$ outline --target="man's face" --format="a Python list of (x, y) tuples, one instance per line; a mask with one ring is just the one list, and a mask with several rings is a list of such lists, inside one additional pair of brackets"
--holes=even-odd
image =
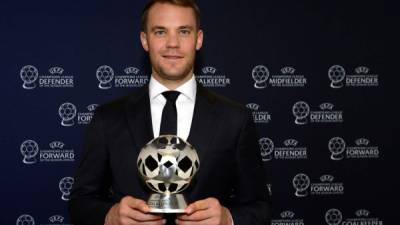
[(189, 79), (193, 72), (193, 67), (196, 50), (201, 49), (203, 38), (203, 34), (201, 30), (197, 30), (196, 25), (196, 21), (194, 11), (190, 8), (177, 6), (166, 3), (157, 3), (151, 7), (148, 13), (147, 27), (145, 32), (141, 32), (141, 40), (143, 48), (149, 52), (152, 68), (153, 76), (157, 79), (163, 81), (181, 81)]

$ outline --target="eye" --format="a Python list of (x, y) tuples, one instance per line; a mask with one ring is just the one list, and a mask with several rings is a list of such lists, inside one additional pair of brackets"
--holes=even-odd
[(153, 33), (157, 36), (164, 36), (166, 32), (163, 30), (157, 30)]
[(190, 34), (191, 32), (191, 30), (187, 29), (182, 29), (181, 31), (180, 29), (180, 34), (186, 36)]

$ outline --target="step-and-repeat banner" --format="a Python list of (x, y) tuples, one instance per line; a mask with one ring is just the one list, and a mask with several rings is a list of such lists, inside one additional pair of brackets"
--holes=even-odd
[[(391, 127), (395, 120), (389, 115), (396, 105), (388, 101), (389, 85), (383, 64), (383, 3), (340, 1), (329, 2), (297, 1), (268, 1), (264, 0), (246, 1), (232, 0), (214, 1), (203, 0), (199, 2), (202, 12), (202, 26), (205, 32), (204, 45), (196, 60), (196, 78), (204, 86), (246, 105), (252, 112), (259, 131), (259, 152), (268, 175), (268, 185), (264, 188), (270, 190), (273, 206), (272, 225), (373, 225), (392, 224), (384, 198), (397, 176), (387, 170), (387, 154), (393, 150)], [(67, 208), (74, 172), (80, 157), (84, 132), (97, 106), (148, 84), (150, 72), (148, 59), (139, 42), (140, 13), (145, 1), (121, 0), (92, 0), (79, 2), (61, 1), (17, 1), (4, 3), (1, 18), (1, 138), (1, 202), (0, 224), (35, 225), (53, 225), (70, 224)]]

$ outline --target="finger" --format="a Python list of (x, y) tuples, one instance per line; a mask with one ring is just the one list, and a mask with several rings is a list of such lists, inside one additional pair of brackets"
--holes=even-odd
[(141, 222), (148, 221), (152, 221), (161, 220), (162, 218), (162, 216), (160, 215), (148, 213), (144, 213), (138, 210), (130, 208), (131, 207), (126, 206), (120, 208), (119, 214), (121, 218), (126, 218)]
[(177, 219), (175, 221), (176, 225), (207, 225), (214, 224), (212, 219), (210, 219), (199, 221), (188, 221)]
[(185, 210), (185, 211), (187, 214), (191, 214), (197, 211), (201, 210), (205, 210), (209, 207), (211, 199), (209, 197), (208, 199), (200, 200), (197, 201), (189, 205)]
[(150, 209), (146, 209), (147, 205), (143, 200), (134, 198), (129, 196), (122, 199), (120, 205), (120, 215), (133, 219), (137, 221), (153, 221), (162, 219), (162, 215), (158, 214), (153, 214), (149, 213)]
[(212, 217), (213, 215), (213, 214), (212, 210), (199, 210), (189, 215), (183, 214), (176, 217), (180, 220), (187, 221), (200, 221), (208, 219)]
[(124, 217), (114, 223), (116, 224), (131, 225), (163, 225), (167, 223), (166, 219), (160, 218), (162, 219), (146, 221), (141, 221), (126, 217)]
[(134, 198), (130, 196), (128, 196), (123, 199), (129, 207), (140, 211), (144, 213), (146, 213), (150, 212), (150, 209), (146, 202), (140, 199)]
[(137, 221), (142, 222), (156, 221), (164, 219), (163, 218), (163, 216), (159, 214), (144, 213), (140, 211), (136, 210), (132, 210), (134, 211), (130, 213), (129, 217)]
[(137, 221), (133, 224), (148, 225), (162, 225), (166, 224), (166, 219), (159, 219), (161, 220), (152, 221), (140, 222), (142, 221)]

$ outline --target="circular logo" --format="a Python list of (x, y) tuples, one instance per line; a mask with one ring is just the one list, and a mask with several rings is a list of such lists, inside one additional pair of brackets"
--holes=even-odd
[(65, 177), (61, 179), (59, 183), (59, 188), (62, 193), (62, 195), (61, 199), (65, 201), (69, 201), (70, 191), (74, 182), (74, 178), (70, 177)]
[(343, 138), (339, 137), (335, 137), (331, 139), (330, 140), (328, 144), (328, 148), (331, 153), (331, 159), (334, 160), (342, 160), (344, 156), (343, 155), (342, 153), (344, 152), (346, 148), (346, 144)]
[(268, 68), (262, 65), (258, 65), (252, 69), (252, 76), (255, 82), (254, 87), (258, 89), (264, 88), (267, 86), (267, 82), (266, 82), (269, 76), (269, 72)]
[(295, 195), (298, 197), (302, 197), (307, 196), (307, 190), (310, 184), (310, 180), (308, 176), (306, 174), (300, 173), (301, 174), (297, 174), (293, 179), (293, 185), (296, 190)]
[(306, 102), (302, 101), (298, 101), (300, 102), (296, 102), (292, 108), (292, 112), (295, 117), (296, 117), (295, 122), (296, 124), (301, 125), (306, 124), (307, 122), (307, 116), (309, 115), (310, 111), (309, 105)]
[(342, 217), (342, 213), (337, 209), (329, 209), (325, 214), (325, 219), (328, 225), (339, 225), (341, 222), (343, 218)]
[(24, 158), (23, 159), (23, 163), (27, 164), (31, 164), (36, 163), (36, 158), (35, 158), (39, 151), (39, 149), (38, 145), (35, 141), (31, 140), (27, 140), (23, 142), (20, 147), (20, 150)]
[(331, 85), (329, 85), (333, 88), (339, 88), (343, 87), (343, 81), (345, 78), (346, 73), (344, 68), (342, 66), (338, 65), (334, 65), (329, 68), (328, 73), (329, 78), (331, 81)]
[(64, 103), (61, 105), (60, 106), (58, 111), (61, 118), (62, 119), (61, 124), (63, 126), (73, 126), (74, 124), (74, 120), (73, 120), (76, 116), (77, 110), (74, 104), (70, 103), (66, 102), (68, 103)]
[(259, 141), (260, 148), (261, 152), (262, 159), (263, 161), (267, 161), (271, 160), (273, 156), (274, 144), (272, 140), (268, 138), (261, 138)]
[(113, 69), (109, 66), (105, 65), (103, 65), (99, 67), (96, 72), (96, 76), (99, 82), (100, 82), (98, 87), (101, 89), (107, 89), (111, 88), (111, 81), (112, 81), (114, 77), (114, 73)]
[(16, 221), (16, 225), (35, 225), (35, 222), (33, 217), (29, 215), (25, 214), (20, 216), (19, 216)]
[(20, 76), (23, 82), (23, 88), (26, 89), (34, 89), (36, 86), (35, 81), (37, 80), (38, 76), (38, 69), (31, 65), (27, 65), (23, 67), (22, 68), (20, 71)]

